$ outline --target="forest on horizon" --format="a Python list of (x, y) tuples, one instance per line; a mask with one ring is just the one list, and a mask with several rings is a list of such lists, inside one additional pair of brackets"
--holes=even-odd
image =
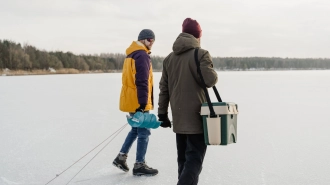
[[(11, 70), (23, 70), (27, 71), (36, 70), (48, 70), (50, 67), (56, 70), (63, 69), (75, 69), (81, 71), (97, 71), (110, 72), (121, 71), (124, 59), (125, 59), (126, 55), (121, 53), (103, 53), (96, 55), (76, 55), (71, 52), (51, 51), (40, 50), (33, 46), (25, 43), (23, 46), (19, 43), (7, 40), (0, 40), (0, 70), (8, 69)], [(215, 70), (280, 70), (291, 69), (295, 70), (326, 69), (330, 69), (330, 59), (326, 58), (291, 58), (269, 57), (212, 57)], [(162, 63), (165, 57), (161, 56), (155, 56), (151, 55), (152, 64), (155, 71), (160, 71), (162, 68)]]

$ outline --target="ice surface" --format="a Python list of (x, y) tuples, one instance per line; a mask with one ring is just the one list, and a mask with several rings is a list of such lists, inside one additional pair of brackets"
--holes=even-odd
[[(277, 185), (328, 184), (330, 180), (329, 174), (330, 168), (330, 119), (329, 115), (330, 105), (330, 71), (290, 71), (220, 72), (217, 87), (224, 102), (237, 102), (239, 111), (238, 120), (238, 143), (225, 146), (214, 146), (208, 147), (199, 184), (204, 185), (216, 184), (231, 185)], [(121, 85), (121, 74), (95, 74), (28, 76), (0, 76), (0, 185), (40, 185), (45, 184), (125, 124), (127, 114), (119, 111), (119, 97)], [(176, 185), (177, 173), (175, 135), (170, 128), (153, 129), (146, 158), (148, 165), (159, 170), (159, 175), (152, 177), (133, 177), (131, 170), (127, 173), (119, 171), (112, 164), (129, 130), (129, 125), (69, 184), (90, 185), (148, 185)], [(65, 184), (101, 149), (99, 148), (54, 180), (51, 184)], [(155, 102), (158, 102), (158, 85), (161, 73), (154, 73)], [(129, 154), (128, 164), (131, 169), (135, 160), (136, 144), (134, 144)], [(215, 97), (210, 89), (211, 99), (215, 101)], [(157, 113), (157, 105), (152, 113)]]

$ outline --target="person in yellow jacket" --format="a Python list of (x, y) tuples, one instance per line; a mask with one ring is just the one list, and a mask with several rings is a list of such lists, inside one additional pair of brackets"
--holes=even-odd
[[(153, 109), (153, 81), (152, 66), (149, 54), (155, 40), (155, 35), (153, 31), (149, 29), (143, 29), (139, 34), (138, 41), (133, 41), (131, 45), (126, 50), (126, 58), (123, 65), (122, 76), (122, 87), (120, 97), (120, 110), (124, 112), (129, 112), (132, 117), (137, 112), (146, 112)], [(125, 140), (120, 152), (114, 160), (113, 165), (126, 172), (129, 171), (126, 161), (128, 153), (134, 141), (137, 139), (137, 143), (136, 162), (133, 169), (133, 175), (140, 176), (152, 176), (158, 174), (158, 170), (150, 167), (146, 165), (145, 159), (150, 133), (150, 128), (132, 127)]]

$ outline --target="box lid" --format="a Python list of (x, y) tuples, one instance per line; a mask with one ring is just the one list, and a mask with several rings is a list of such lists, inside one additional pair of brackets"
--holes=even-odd
[[(213, 108), (214, 110), (217, 115), (236, 114), (238, 114), (238, 105), (236, 103), (230, 102), (214, 102), (213, 104), (212, 102)], [(201, 115), (210, 115), (210, 111), (207, 103), (203, 103), (201, 109)]]

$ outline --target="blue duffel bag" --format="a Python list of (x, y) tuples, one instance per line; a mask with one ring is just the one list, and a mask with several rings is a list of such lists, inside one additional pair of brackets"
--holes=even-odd
[(126, 116), (127, 118), (128, 123), (133, 127), (148, 128), (150, 128), (155, 129), (159, 127), (161, 123), (160, 121), (157, 121), (157, 117), (153, 114), (146, 112), (144, 113), (140, 112), (136, 112), (133, 116), (129, 115)]

